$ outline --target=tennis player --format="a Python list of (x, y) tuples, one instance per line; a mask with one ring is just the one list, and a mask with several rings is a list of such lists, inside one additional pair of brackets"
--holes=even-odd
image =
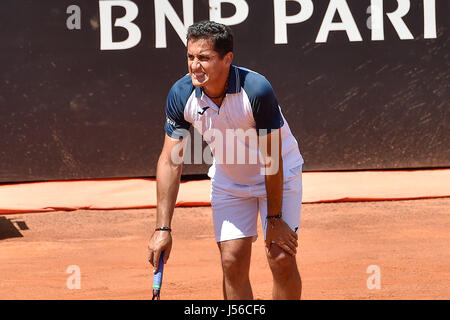
[(223, 293), (225, 299), (253, 299), (249, 273), (252, 243), (257, 237), (257, 221), (259, 212), (264, 230), (266, 254), (273, 277), (273, 299), (300, 299), (302, 286), (296, 260), (302, 196), (302, 168), (303, 160), (296, 141), (282, 113), (272, 87), (265, 77), (253, 71), (233, 65), (233, 37), (231, 29), (224, 25), (208, 21), (203, 21), (190, 26), (187, 33), (187, 64), (189, 73), (177, 81), (172, 87), (168, 95), (166, 107), (165, 138), (163, 148), (157, 164), (157, 209), (156, 228), (149, 242), (149, 261), (156, 269), (161, 252), (165, 251), (164, 262), (168, 260), (172, 245), (171, 222), (179, 188), (182, 164), (174, 159), (183, 153), (183, 144), (192, 125), (198, 130), (209, 145), (214, 160), (208, 174), (211, 179), (211, 201), (216, 241), (220, 251), (223, 274)]

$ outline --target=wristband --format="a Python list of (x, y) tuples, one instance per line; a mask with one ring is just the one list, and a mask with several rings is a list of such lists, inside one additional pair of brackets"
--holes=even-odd
[(280, 213), (276, 215), (270, 215), (266, 216), (266, 218), (267, 220), (272, 219), (280, 219), (282, 216), (282, 214)]
[(155, 231), (166, 231), (171, 232), (171, 228), (169, 227), (158, 227), (160, 228), (156, 228)]

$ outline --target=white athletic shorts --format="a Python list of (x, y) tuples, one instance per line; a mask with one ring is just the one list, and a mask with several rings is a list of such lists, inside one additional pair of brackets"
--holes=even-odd
[[(258, 238), (257, 227), (258, 212), (259, 211), (265, 236), (267, 224), (267, 196), (264, 182), (256, 185), (242, 185), (221, 179), (220, 183), (213, 179), (211, 186), (211, 202), (216, 241), (219, 242), (247, 237), (253, 237), (253, 242)], [(300, 218), (302, 198), (302, 167), (301, 165), (293, 169), (285, 180), (283, 190), (282, 215), (283, 220), (288, 224), (293, 231), (297, 232), (300, 225)]]

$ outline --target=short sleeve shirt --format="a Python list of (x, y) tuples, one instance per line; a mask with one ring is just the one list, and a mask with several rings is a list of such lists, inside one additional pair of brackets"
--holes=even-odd
[(285, 175), (289, 175), (289, 169), (303, 163), (296, 140), (293, 136), (282, 113), (273, 89), (268, 80), (263, 76), (250, 70), (232, 65), (230, 69), (228, 81), (228, 90), (220, 108), (199, 87), (194, 87), (189, 74), (185, 75), (174, 84), (168, 94), (166, 105), (166, 120), (164, 128), (168, 136), (177, 139), (182, 139), (187, 136), (191, 125), (196, 128), (210, 147), (213, 158), (213, 164), (209, 171), (209, 176), (216, 180), (230, 180), (239, 184), (250, 185), (264, 182), (264, 165), (261, 161), (260, 153), (258, 147), (258, 136), (265, 135), (273, 130), (281, 128), (282, 146), (282, 153)]

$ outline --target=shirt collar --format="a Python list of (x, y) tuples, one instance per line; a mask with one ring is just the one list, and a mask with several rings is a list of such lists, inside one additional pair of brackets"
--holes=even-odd
[[(228, 81), (228, 89), (226, 93), (229, 94), (236, 94), (240, 92), (241, 90), (240, 78), (239, 71), (237, 67), (233, 65), (230, 66)], [(201, 98), (203, 94), (203, 91), (201, 87), (196, 87), (195, 90), (195, 94), (196, 98)]]
[(227, 93), (236, 94), (240, 92), (241, 91), (241, 87), (239, 71), (237, 67), (231, 64), (230, 69), (228, 81), (228, 88)]

